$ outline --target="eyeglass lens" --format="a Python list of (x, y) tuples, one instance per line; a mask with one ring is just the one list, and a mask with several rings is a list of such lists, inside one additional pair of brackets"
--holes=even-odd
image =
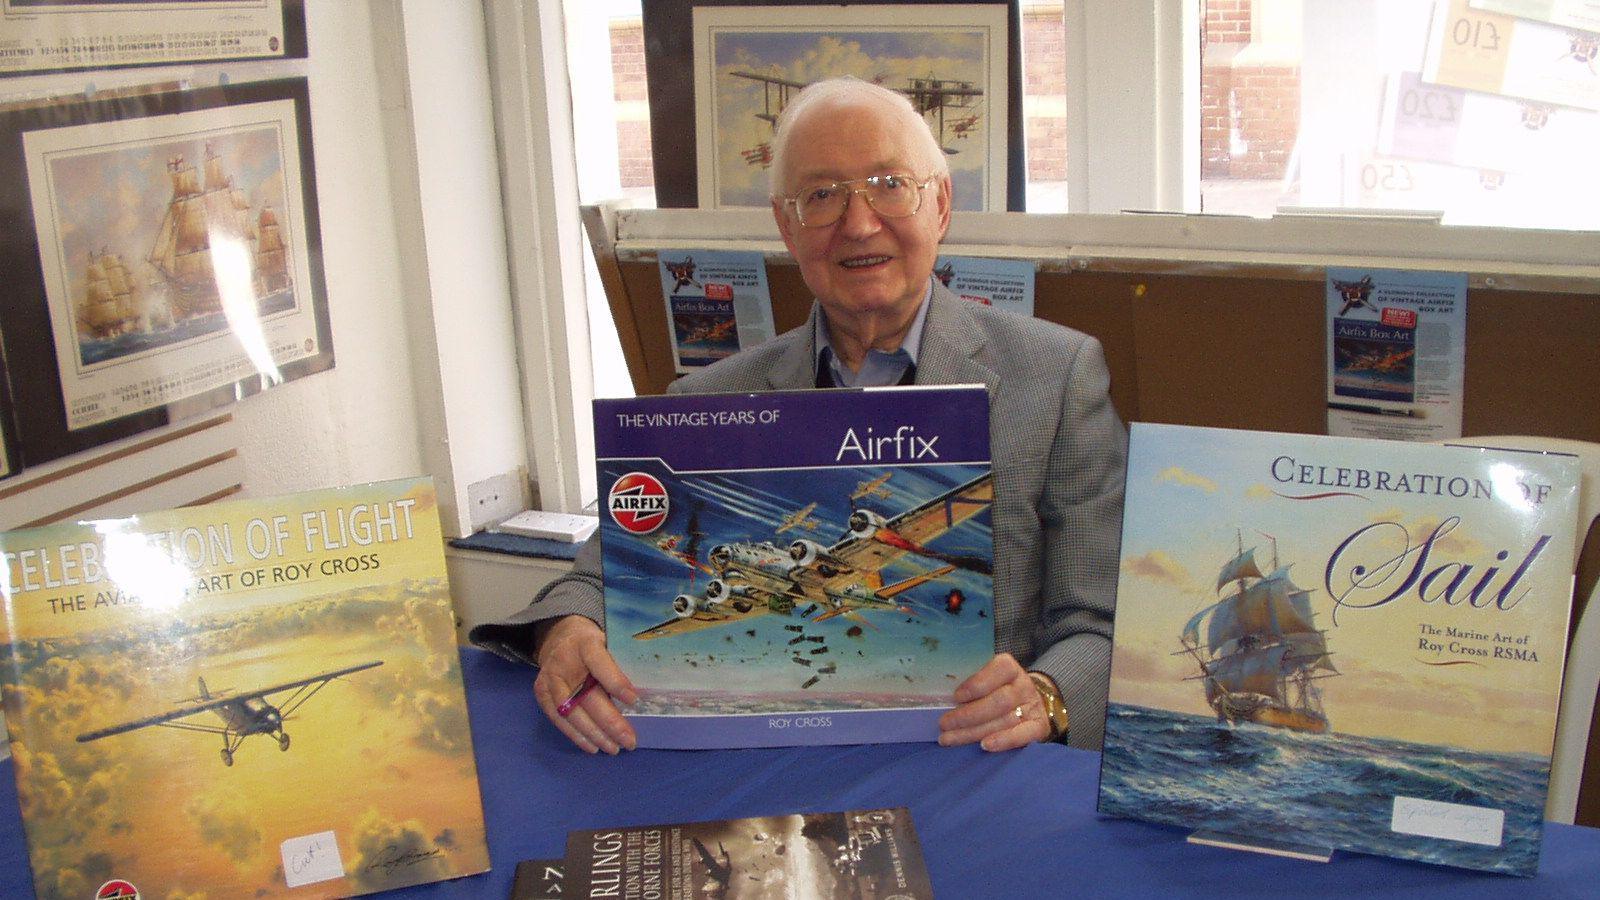
[(922, 188), (910, 175), (892, 173), (865, 178), (820, 185), (803, 191), (795, 199), (798, 218), (803, 225), (814, 227), (826, 226), (838, 220), (843, 214), (851, 195), (858, 192), (863, 194), (871, 208), (879, 215), (894, 218), (908, 217), (916, 213), (920, 207)]

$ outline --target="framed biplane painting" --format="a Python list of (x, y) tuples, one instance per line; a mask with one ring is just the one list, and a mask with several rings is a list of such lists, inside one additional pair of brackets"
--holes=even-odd
[(668, 0), (644, 5), (644, 22), (657, 205), (663, 207), (766, 207), (774, 121), (792, 95), (813, 81), (846, 74), (902, 92), (923, 116), (951, 164), (955, 209), (999, 211), (1024, 208), (1024, 177), (1017, 11), (1008, 3), (886, 3), (825, 5), (717, 0)]
[(10, 371), (23, 465), (33, 465), (163, 425), (334, 365), (323, 275), (306, 79), (290, 79), (175, 92), (139, 94), (40, 105), (0, 114), (0, 242), (0, 330)]

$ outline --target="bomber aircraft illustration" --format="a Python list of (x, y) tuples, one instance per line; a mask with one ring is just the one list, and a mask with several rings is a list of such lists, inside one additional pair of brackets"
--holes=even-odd
[(818, 505), (815, 501), (804, 507), (794, 511), (785, 516), (782, 522), (774, 533), (780, 534), (787, 530), (798, 528), (803, 528), (809, 531), (815, 531), (821, 523), (811, 515)]
[(850, 495), (851, 501), (862, 500), (874, 496), (884, 499), (890, 499), (893, 492), (885, 486), (893, 473), (888, 471), (883, 474), (867, 481), (859, 482)]
[[(681, 593), (672, 602), (673, 617), (634, 634), (635, 639), (650, 640), (733, 623), (764, 614), (792, 615), (797, 605), (820, 609), (813, 622), (841, 616), (865, 623), (858, 613), (871, 610), (911, 613), (893, 599), (910, 589), (949, 574), (958, 567), (985, 574), (989, 573), (988, 561), (950, 555), (927, 547), (928, 543), (992, 506), (994, 494), (991, 475), (986, 473), (888, 519), (871, 510), (859, 508), (850, 513), (845, 536), (828, 547), (802, 537), (783, 549), (770, 541), (719, 543), (707, 556), (714, 576), (699, 594)], [(943, 564), (889, 585), (883, 584), (881, 570), (908, 554)]]
[[(198, 679), (198, 696), (181, 701), (177, 709), (78, 735), (77, 742), (87, 742), (151, 726), (156, 726), (221, 735), (223, 739), (222, 762), (232, 767), (235, 753), (246, 737), (258, 734), (275, 737), (280, 751), (288, 751), (291, 740), (283, 725), (298, 708), (334, 679), (382, 665), (382, 660), (375, 660), (255, 690), (237, 693), (222, 689), (214, 692), (208, 689), (203, 677)], [(213, 713), (223, 721), (221, 725), (184, 720), (206, 712)], [(267, 697), (284, 692), (293, 692), (277, 706), (268, 702)]]

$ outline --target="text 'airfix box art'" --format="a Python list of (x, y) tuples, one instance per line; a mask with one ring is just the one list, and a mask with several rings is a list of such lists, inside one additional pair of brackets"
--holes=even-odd
[(1099, 801), (1101, 812), (1195, 827), (1239, 844), (1259, 839), (1327, 850), (1340, 849), (1528, 875), (1537, 869), (1570, 606), (1578, 475), (1572, 456), (1370, 440), (1136, 424), (1132, 429), (1111, 682)]
[(36, 892), (41, 897), (88, 897), (107, 882), (124, 881), (145, 896), (346, 896), (477, 873), (488, 868), (482, 812), (432, 483), (413, 479), (0, 534), (6, 569), (0, 675)]
[(672, 396), (595, 402), (608, 649), (641, 692), (640, 703), (626, 711), (642, 746), (687, 748), (935, 740), (938, 716), (953, 704), (953, 688), (987, 662), (994, 652), (988, 398), (982, 387), (911, 388)]

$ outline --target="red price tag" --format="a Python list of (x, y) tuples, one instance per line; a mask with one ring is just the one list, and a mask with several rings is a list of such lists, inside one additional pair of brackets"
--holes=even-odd
[(730, 284), (714, 283), (707, 283), (704, 287), (705, 295), (707, 299), (721, 300), (733, 300), (733, 290)]
[(1396, 327), (1415, 328), (1417, 321), (1417, 311), (1386, 307), (1381, 310), (1381, 320), (1383, 324)]

